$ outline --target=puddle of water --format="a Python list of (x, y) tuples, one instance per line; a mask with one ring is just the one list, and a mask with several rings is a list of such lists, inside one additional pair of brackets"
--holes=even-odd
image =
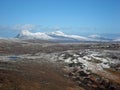
[(19, 58), (20, 57), (16, 56), (11, 56), (7, 58), (10, 58), (8, 59), (15, 60)]

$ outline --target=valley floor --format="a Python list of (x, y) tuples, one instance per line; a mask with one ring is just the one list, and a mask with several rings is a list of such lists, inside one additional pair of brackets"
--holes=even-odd
[(120, 43), (82, 43), (66, 44), (43, 41), (36, 41), (14, 40), (2, 40), (4, 39), (0, 40), (0, 90), (120, 90)]

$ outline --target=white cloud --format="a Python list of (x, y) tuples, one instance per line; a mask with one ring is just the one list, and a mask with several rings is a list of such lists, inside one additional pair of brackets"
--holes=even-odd
[(28, 24), (20, 25), (22, 24), (18, 24), (12, 27), (14, 28), (12, 29), (17, 30), (33, 30), (38, 27), (36, 25)]
[(39, 26), (40, 28), (40, 25), (26, 24), (17, 24), (15, 25), (3, 25), (5, 26), (1, 25), (0, 28), (0, 30), (7, 30), (9, 31), (12, 30), (10, 31), (15, 30), (19, 31), (24, 30), (34, 30), (38, 28)]

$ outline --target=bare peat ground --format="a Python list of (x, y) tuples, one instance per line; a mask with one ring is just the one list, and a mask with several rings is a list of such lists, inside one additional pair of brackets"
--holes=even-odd
[(68, 80), (61, 75), (57, 70), (59, 70), (52, 66), (52, 68), (50, 64), (51, 63), (45, 63), (39, 64), (32, 62), (34, 63), (30, 63), (24, 62), (25, 63), (16, 64), (18, 63), (11, 64), (13, 63), (9, 63), (9, 67), (13, 67), (14, 64), (14, 67), (16, 66), (16, 68), (10, 68), (2, 69), (0, 71), (0, 90), (74, 90), (74, 89), (77, 90), (77, 88), (75, 89), (75, 84), (74, 84), (69, 80)]
[[(95, 70), (99, 72), (91, 72), (89, 69), (90, 74), (87, 74), (79, 68), (78, 70), (78, 66), (82, 65), (81, 64), (67, 63), (59, 61), (58, 58), (61, 54), (65, 54), (68, 58), (70, 57), (75, 58), (69, 54), (64, 53), (69, 50), (75, 53), (79, 51), (83, 51), (84, 53), (84, 50), (89, 49), (93, 51), (96, 50), (113, 50), (119, 52), (120, 50), (120, 44), (118, 43), (87, 43), (67, 44), (63, 44), (53, 43), (45, 41), (36, 41), (28, 40), (30, 41), (20, 40), (7, 40), (1, 39), (0, 42), (0, 90), (89, 90), (120, 90), (120, 78), (119, 65), (114, 67), (115, 68), (105, 68), (104, 71), (109, 72), (110, 75), (107, 74), (100, 71), (96, 68), (97, 69)], [(118, 61), (120, 58), (118, 57), (111, 57), (113, 58), (117, 58)], [(66, 71), (66, 67), (70, 69), (71, 70)], [(115, 76), (118, 78), (111, 78), (111, 76)], [(68, 60), (65, 56), (64, 59)], [(97, 63), (99, 62), (95, 62), (93, 63)]]

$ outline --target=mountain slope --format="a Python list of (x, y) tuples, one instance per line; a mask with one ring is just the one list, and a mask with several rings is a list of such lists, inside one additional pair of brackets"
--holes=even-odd
[(62, 39), (65, 40), (63, 39), (68, 40), (76, 40), (85, 41), (89, 39), (87, 38), (82, 36), (74, 35), (68, 35), (60, 31), (54, 31), (56, 32), (52, 32), (48, 33), (48, 35), (55, 38), (60, 40), (61, 39)]
[(33, 33), (27, 30), (23, 30), (21, 33), (16, 36), (17, 38), (22, 39), (36, 39), (49, 40), (71, 40), (84, 41), (89, 40), (85, 37), (76, 35), (68, 35), (60, 31), (58, 31), (47, 33), (43, 33), (39, 32)]
[(48, 40), (53, 39), (53, 38), (44, 33), (39, 32), (35, 33), (31, 33), (31, 32), (27, 30), (23, 30), (20, 34), (17, 35), (17, 38), (24, 39), (37, 39)]
[(56, 41), (60, 42), (58, 41), (67, 42), (65, 41), (69, 42), (67, 41), (71, 42), (86, 41), (110, 41), (110, 39), (105, 38), (98, 35), (91, 35), (87, 37), (76, 35), (72, 35), (66, 34), (60, 31), (58, 31), (46, 33), (39, 32), (33, 33), (27, 30), (22, 30), (24, 31), (20, 31), (22, 32), (16, 36), (16, 38), (23, 39), (36, 39), (45, 40)]

